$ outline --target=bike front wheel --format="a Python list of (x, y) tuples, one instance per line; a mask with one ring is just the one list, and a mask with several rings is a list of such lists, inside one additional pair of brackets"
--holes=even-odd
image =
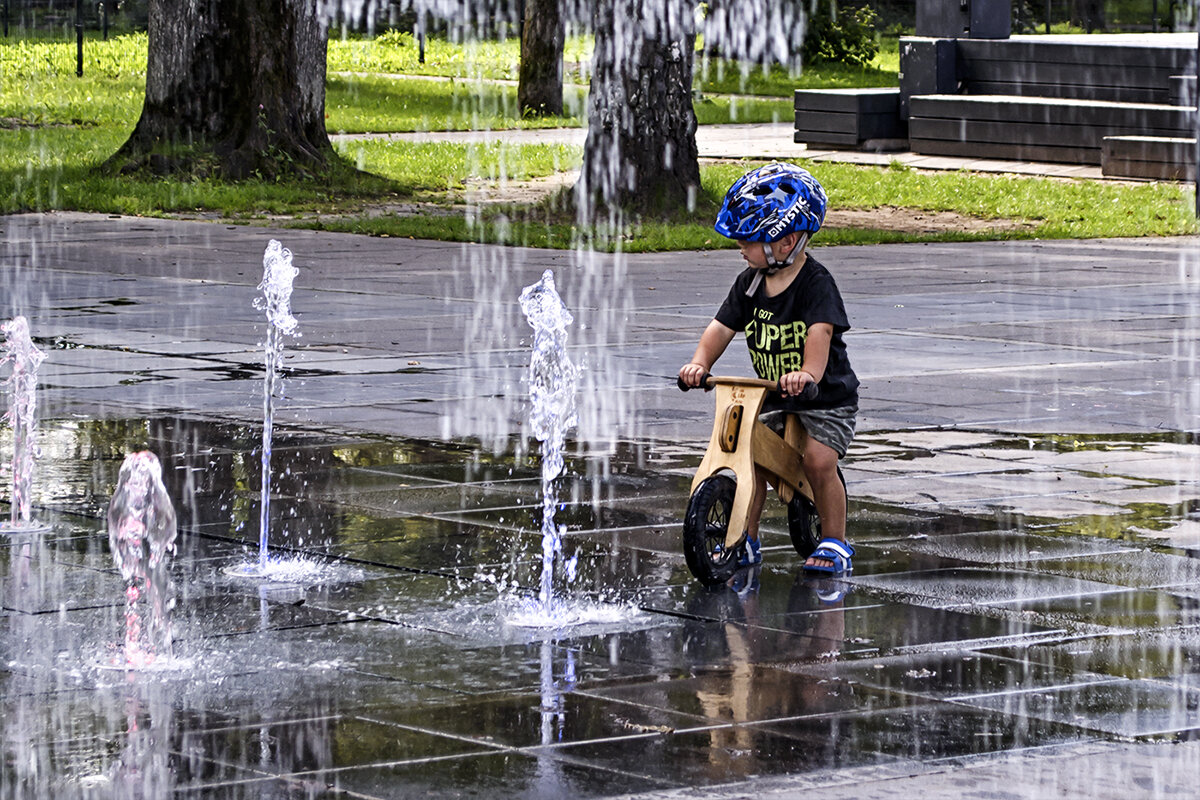
[(683, 533), (683, 546), (686, 562), (693, 576), (706, 586), (715, 586), (728, 580), (737, 569), (737, 555), (745, 535), (734, 548), (725, 548), (730, 515), (736, 491), (736, 481), (728, 475), (715, 475), (703, 481), (692, 495), (685, 515)]

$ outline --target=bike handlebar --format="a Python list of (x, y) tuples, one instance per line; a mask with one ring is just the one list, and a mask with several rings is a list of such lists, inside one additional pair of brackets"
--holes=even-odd
[(677, 385), (681, 392), (685, 392), (689, 391), (693, 388), (702, 388), (707, 392), (711, 387), (707, 385), (709, 380), (712, 376), (708, 373), (705, 373), (701, 378), (699, 387), (693, 387), (684, 382), (683, 377), (677, 377)]
[[(677, 385), (680, 390), (686, 392), (693, 388), (702, 388), (706, 391), (711, 390), (717, 382), (740, 383), (744, 385), (763, 386), (770, 388), (775, 392), (782, 394), (782, 390), (779, 381), (772, 383), (764, 379), (752, 378), (738, 378), (716, 377), (706, 372), (701, 378), (699, 387), (692, 387), (685, 383), (681, 377), (677, 377)], [(819, 392), (819, 388), (816, 383), (810, 382), (804, 388), (798, 397), (803, 400), (813, 400)]]

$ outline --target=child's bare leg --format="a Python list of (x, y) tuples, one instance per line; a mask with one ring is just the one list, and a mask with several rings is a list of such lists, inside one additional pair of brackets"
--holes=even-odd
[[(838, 453), (828, 446), (817, 441), (810, 436), (807, 440), (803, 458), (803, 469), (814, 495), (814, 500), (821, 523), (822, 537), (845, 540), (845, 525), (847, 505), (845, 490), (837, 475)], [(828, 567), (834, 564), (828, 559), (815, 559), (810, 557), (806, 562), (806, 566)]]

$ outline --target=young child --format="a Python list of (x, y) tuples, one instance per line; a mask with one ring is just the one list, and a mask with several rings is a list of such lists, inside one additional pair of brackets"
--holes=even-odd
[[(744, 332), (754, 368), (760, 378), (779, 381), (784, 396), (769, 396), (760, 419), (781, 434), (787, 413), (797, 415), (805, 430), (802, 467), (813, 491), (823, 538), (804, 566), (805, 570), (829, 574), (849, 572), (854, 549), (845, 541), (846, 493), (837, 473), (838, 459), (844, 456), (855, 431), (859, 383), (848, 359), (842, 334), (850, 328), (839, 290), (827, 269), (805, 251), (809, 239), (822, 225), (827, 201), (824, 190), (809, 172), (788, 163), (773, 163), (744, 174), (727, 192), (715, 226), (716, 232), (737, 241), (748, 268), (739, 275), (713, 321), (706, 327), (691, 361), (680, 369), (679, 376), (687, 385), (697, 387), (739, 330)], [(761, 562), (758, 528), (766, 492), (766, 478), (759, 470), (747, 522), (747, 539), (739, 558), (740, 565)]]

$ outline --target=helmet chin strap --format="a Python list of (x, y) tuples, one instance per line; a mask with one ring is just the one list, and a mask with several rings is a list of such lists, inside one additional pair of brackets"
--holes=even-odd
[(809, 232), (802, 232), (798, 238), (796, 243), (781, 262), (776, 260), (770, 243), (765, 242), (761, 243), (766, 260), (766, 267), (757, 270), (751, 283), (746, 292), (746, 297), (752, 297), (760, 285), (764, 275), (770, 276), (792, 265), (796, 257), (803, 249), (810, 237)]

